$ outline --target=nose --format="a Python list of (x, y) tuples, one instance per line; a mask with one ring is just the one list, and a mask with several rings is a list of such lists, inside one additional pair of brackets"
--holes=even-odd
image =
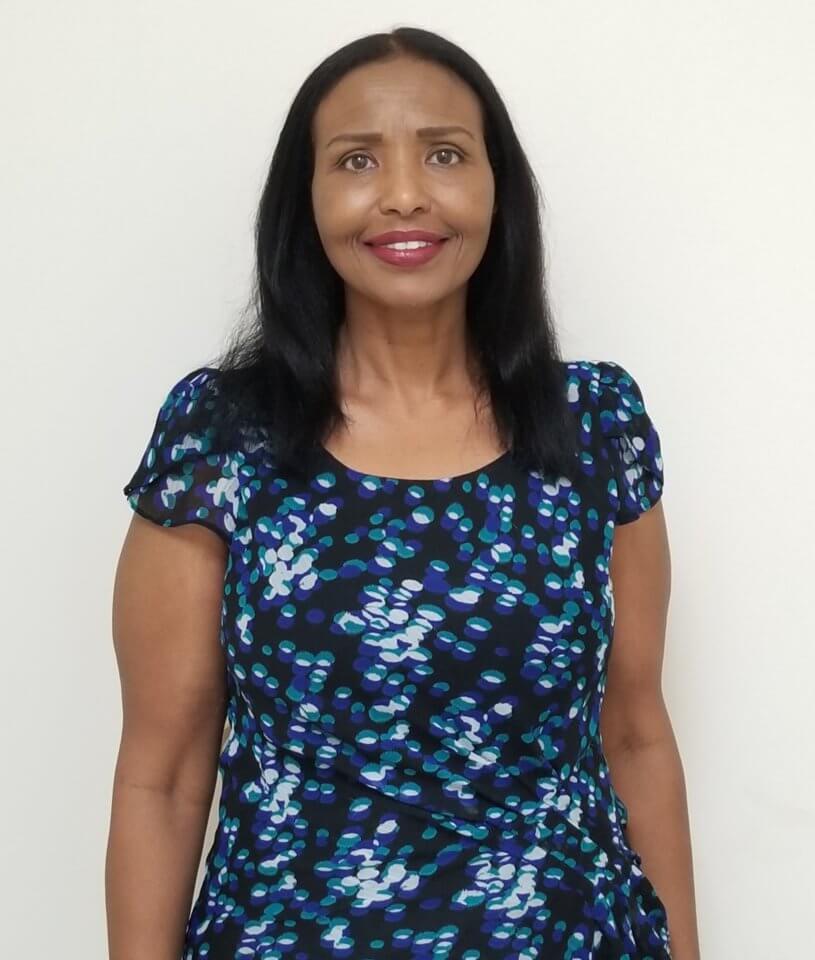
[(391, 159), (381, 179), (380, 210), (383, 214), (396, 213), (410, 217), (416, 210), (429, 210), (430, 202), (421, 168), (421, 161), (417, 162), (415, 158)]

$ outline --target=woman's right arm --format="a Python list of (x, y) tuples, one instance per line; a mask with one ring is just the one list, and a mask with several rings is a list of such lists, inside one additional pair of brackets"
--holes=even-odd
[(214, 532), (194, 523), (168, 528), (134, 514), (117, 565), (113, 596), (112, 631), (121, 684), (123, 726), (113, 784), (111, 817), (105, 871), (109, 960), (179, 960), (215, 786), (227, 704), (225, 662), (219, 634), (227, 546)]

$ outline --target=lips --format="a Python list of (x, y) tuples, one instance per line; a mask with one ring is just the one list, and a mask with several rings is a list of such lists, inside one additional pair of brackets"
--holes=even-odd
[[(383, 263), (398, 267), (417, 267), (430, 262), (436, 257), (450, 237), (436, 232), (416, 229), (385, 232), (363, 241), (364, 246)], [(400, 249), (387, 245), (397, 243), (406, 243), (411, 241), (420, 241), (426, 245), (416, 248)]]
[(413, 241), (423, 241), (431, 243), (439, 243), (447, 239), (449, 236), (434, 232), (419, 230), (409, 230), (405, 231), (390, 231), (374, 236), (362, 242), (374, 246), (381, 246), (390, 243)]
[(447, 237), (437, 240), (425, 241), (426, 245), (414, 248), (399, 248), (388, 246), (387, 242), (399, 242), (397, 241), (388, 241), (376, 244), (370, 243), (365, 244), (366, 249), (381, 262), (397, 268), (412, 268), (419, 267), (432, 261), (444, 249)]

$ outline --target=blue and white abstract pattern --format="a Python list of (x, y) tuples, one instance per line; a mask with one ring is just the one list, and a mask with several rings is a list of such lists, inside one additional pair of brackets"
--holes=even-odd
[(257, 443), (238, 450), (218, 450), (209, 417), (218, 399), (218, 369), (199, 367), (175, 383), (161, 407), (147, 449), (124, 493), (134, 511), (161, 525), (203, 524), (228, 544), (220, 632), (227, 665), (228, 735), (220, 754), (219, 822), (186, 931), (183, 960), (256, 958), (390, 960), (394, 958), (612, 960), (664, 960), (671, 957), (666, 911), (626, 836), (627, 808), (613, 788), (600, 737), (599, 720), (613, 635), (614, 601), (609, 569), (615, 526), (632, 521), (658, 501), (664, 488), (660, 441), (634, 378), (617, 362), (580, 360), (563, 363), (564, 387), (580, 428), (577, 480), (521, 470), (507, 453), (479, 470), (446, 479), (414, 480), (367, 475), (344, 466), (324, 449), (306, 484), (292, 485)]

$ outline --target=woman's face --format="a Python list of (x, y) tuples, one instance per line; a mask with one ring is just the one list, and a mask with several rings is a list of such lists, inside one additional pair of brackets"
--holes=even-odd
[[(346, 292), (392, 307), (432, 305), (463, 289), (480, 262), (488, 241), (494, 208), (494, 180), (483, 137), (480, 108), (476, 94), (454, 73), (432, 63), (401, 57), (395, 60), (366, 65), (347, 74), (321, 103), (316, 112), (312, 131), (315, 153), (312, 199), (315, 221), (328, 259), (346, 284)], [(389, 263), (374, 254), (367, 241), (384, 231), (424, 230), (448, 238), (426, 262), (406, 266)], [(416, 132), (425, 127), (460, 128), (420, 135)]]

